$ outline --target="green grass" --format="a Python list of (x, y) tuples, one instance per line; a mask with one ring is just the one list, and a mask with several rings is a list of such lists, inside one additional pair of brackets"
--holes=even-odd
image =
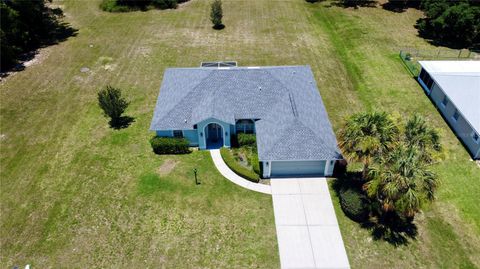
[[(209, 60), (237, 60), (241, 66), (310, 64), (334, 128), (338, 130), (345, 116), (357, 111), (379, 109), (406, 115), (417, 112), (426, 116), (431, 124), (440, 129), (447, 154), (446, 159), (434, 167), (442, 182), (436, 202), (416, 218), (419, 231), (418, 240), (396, 248), (383, 241), (373, 241), (368, 231), (346, 218), (338, 207), (337, 197), (333, 197), (351, 265), (355, 268), (480, 267), (480, 205), (478, 201), (480, 169), (476, 166), (420, 88), (405, 69), (397, 55), (401, 47), (434, 48), (418, 36), (413, 24), (422, 14), (416, 10), (394, 13), (378, 8), (343, 9), (327, 2), (309, 4), (302, 0), (273, 1), (224, 0), (224, 30), (216, 31), (211, 28), (208, 0), (193, 0), (174, 10), (120, 13), (101, 12), (98, 1), (53, 1), (63, 7), (66, 19), (79, 29), (78, 36), (44, 50), (42, 60), (1, 82), (0, 95), (0, 177), (0, 208), (1, 268), (29, 263), (38, 268), (67, 265), (84, 268), (102, 267), (279, 268), (271, 197), (245, 190), (224, 179), (215, 169), (207, 152), (194, 152), (188, 155), (158, 156), (152, 153), (148, 140), (152, 135), (148, 129), (164, 69), (171, 66), (190, 67)], [(127, 130), (111, 130), (96, 103), (96, 91), (108, 84), (121, 88), (131, 103), (126, 114), (136, 119)], [(166, 161), (176, 162), (169, 174), (159, 170)], [(193, 168), (199, 169), (200, 186), (194, 185)], [(81, 67), (89, 67), (91, 72), (81, 73)]]

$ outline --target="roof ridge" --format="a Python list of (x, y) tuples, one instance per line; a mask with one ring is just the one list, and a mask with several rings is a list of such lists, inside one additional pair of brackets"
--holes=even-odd
[[(191, 89), (183, 98), (176, 103), (178, 104), (182, 102), (189, 97), (196, 88), (198, 88), (198, 86), (208, 79), (209, 79), (213, 72), (213, 70), (205, 69), (205, 71), (209, 71), (207, 75), (202, 79), (193, 87)], [(173, 106), (169, 111), (165, 113), (165, 116), (157, 120), (157, 122), (159, 122), (163, 120), (169, 116), (174, 111), (177, 106)], [(170, 69), (176, 69), (174, 68), (167, 68)], [(198, 69), (200, 69), (199, 67)]]

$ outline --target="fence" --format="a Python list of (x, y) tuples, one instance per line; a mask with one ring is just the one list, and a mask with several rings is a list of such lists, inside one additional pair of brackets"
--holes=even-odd
[(466, 49), (458, 50), (449, 49), (427, 50), (423, 50), (410, 48), (406, 48), (401, 50), (399, 55), (402, 61), (409, 72), (415, 77), (420, 73), (421, 67), (418, 61), (425, 60), (451, 60), (480, 59), (480, 54), (471, 51)]

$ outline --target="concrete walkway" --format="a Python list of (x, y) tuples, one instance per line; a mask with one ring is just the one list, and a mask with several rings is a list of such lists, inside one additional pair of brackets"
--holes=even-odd
[(250, 190), (272, 195), (281, 266), (282, 269), (333, 268), (350, 268), (349, 263), (332, 203), (327, 183), (325, 178), (280, 178), (271, 180), (271, 186), (263, 184), (254, 183), (239, 176), (228, 167), (223, 160), (219, 149), (210, 150), (214, 164), (223, 176), (235, 184)]
[(350, 268), (348, 260), (330, 196), (327, 183), (325, 178), (282, 178), (280, 179), (272, 179), (271, 183), (274, 211), (281, 265), (282, 268)]
[(260, 192), (266, 194), (272, 194), (271, 187), (272, 186), (264, 184), (256, 183), (252, 182), (239, 176), (228, 167), (221, 156), (219, 149), (210, 150), (211, 156), (216, 167), (223, 176), (232, 182), (240, 186), (253, 191)]

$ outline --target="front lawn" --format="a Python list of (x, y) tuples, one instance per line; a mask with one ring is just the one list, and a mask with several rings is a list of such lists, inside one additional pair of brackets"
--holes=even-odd
[[(223, 0), (225, 30), (212, 30), (209, 18), (210, 0), (192, 0), (175, 10), (120, 13), (103, 12), (99, 8), (100, 1), (53, 0), (65, 10), (65, 18), (79, 31), (77, 36), (43, 50), (39, 59), (25, 70), (0, 81), (0, 241), (0, 268), (11, 268), (29, 263), (35, 268), (60, 267), (68, 264), (76, 267), (227, 268), (280, 268), (271, 197), (242, 189), (222, 177), (215, 168), (207, 152), (195, 151), (189, 155), (159, 156), (154, 154), (149, 144), (152, 134), (148, 130), (164, 70), (168, 67), (192, 67), (209, 60), (235, 60), (242, 66), (279, 65), (310, 65), (335, 131), (341, 126), (344, 117), (354, 112), (373, 108), (408, 115), (415, 111), (427, 117), (432, 125), (440, 129), (446, 151), (446, 159), (434, 167), (442, 182), (436, 202), (417, 218), (418, 238), (397, 248), (384, 241), (373, 241), (370, 232), (344, 216), (333, 190), (332, 195), (343, 238), (352, 268), (439, 268), (480, 267), (480, 204), (478, 200), (480, 171), (419, 86), (406, 71), (398, 57), (400, 47), (436, 48), (419, 37), (413, 25), (423, 15), (415, 9), (397, 14), (378, 7), (371, 8), (345, 9), (327, 1), (311, 4), (303, 0), (272, 1), (268, 0), (245, 1)], [(97, 105), (97, 91), (108, 84), (121, 88), (131, 104), (125, 114), (136, 118), (131, 126), (123, 130), (111, 130)], [(194, 185), (193, 168), (198, 168), (200, 185)]]

